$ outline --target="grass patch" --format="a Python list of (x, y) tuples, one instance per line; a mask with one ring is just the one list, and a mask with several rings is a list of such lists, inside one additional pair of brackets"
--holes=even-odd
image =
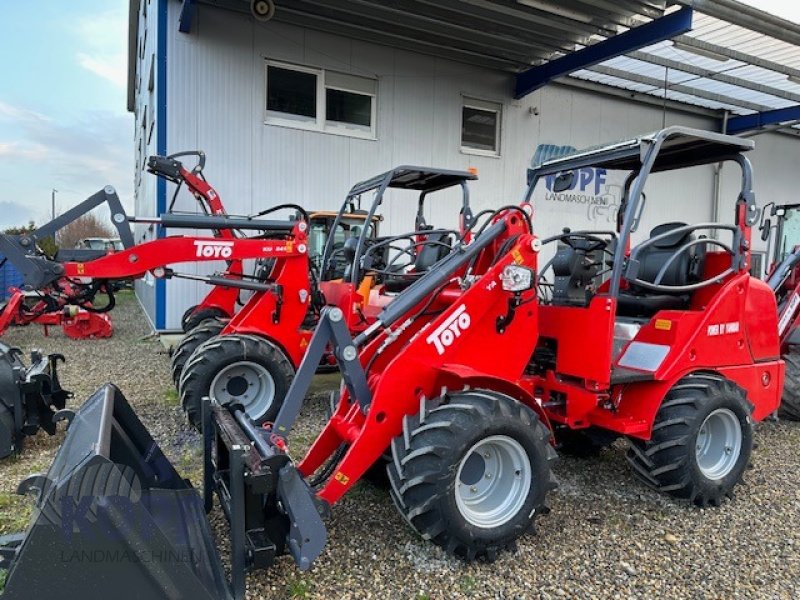
[(475, 590), (476, 586), (476, 581), (474, 577), (466, 575), (461, 578), (460, 583), (461, 590), (465, 593), (470, 594)]
[(291, 580), (287, 585), (287, 591), (290, 598), (308, 598), (311, 591), (311, 587), (309, 582), (303, 579)]
[(31, 516), (32, 506), (28, 503), (24, 497), (5, 492), (0, 492), (0, 533), (12, 533), (24, 530), (27, 526)]
[(180, 402), (180, 398), (178, 392), (174, 387), (171, 387), (166, 389), (163, 395), (165, 403), (170, 406), (174, 407), (178, 406)]

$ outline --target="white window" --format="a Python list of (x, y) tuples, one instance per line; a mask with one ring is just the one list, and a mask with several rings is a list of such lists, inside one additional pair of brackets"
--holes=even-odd
[(463, 97), (462, 112), (461, 143), (461, 150), (468, 153), (495, 156), (500, 156), (500, 134), (502, 118), (502, 104), (468, 97)]
[(340, 134), (371, 139), (375, 139), (377, 81), (373, 79), (331, 71), (268, 61), (266, 68), (266, 123), (271, 124)]

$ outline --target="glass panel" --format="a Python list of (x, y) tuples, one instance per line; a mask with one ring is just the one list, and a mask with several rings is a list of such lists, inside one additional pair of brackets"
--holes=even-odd
[(331, 121), (362, 126), (367, 128), (371, 128), (372, 102), (371, 96), (329, 88), (326, 91), (326, 120)]
[(267, 99), (267, 110), (316, 119), (317, 105), (317, 78), (316, 74), (269, 66), (268, 70)]
[(464, 106), (462, 113), (462, 146), (477, 149), (489, 151), (497, 151), (497, 137), (498, 113), (495, 111), (486, 110)]
[(783, 239), (779, 241), (780, 245), (780, 259), (783, 260), (786, 256), (792, 252), (795, 246), (800, 245), (800, 209), (794, 208), (792, 209), (787, 209), (783, 226)]

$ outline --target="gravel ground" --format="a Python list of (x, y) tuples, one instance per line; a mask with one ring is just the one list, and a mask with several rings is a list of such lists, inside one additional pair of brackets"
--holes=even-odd
[[(301, 573), (286, 556), (268, 572), (259, 572), (248, 579), (248, 598), (405, 599), (494, 598), (498, 599), (537, 598), (800, 598), (800, 499), (800, 424), (767, 422), (758, 426), (753, 461), (735, 500), (720, 508), (694, 509), (650, 491), (633, 478), (626, 465), (622, 441), (593, 459), (562, 458), (555, 470), (561, 486), (550, 498), (550, 513), (537, 519), (537, 534), (523, 537), (515, 554), (502, 554), (495, 563), (466, 565), (446, 556), (437, 548), (417, 537), (404, 523), (384, 491), (362, 482), (334, 508), (329, 525), (329, 546), (310, 572)], [(65, 353), (68, 361), (62, 376), (65, 386), (76, 392), (75, 406), (105, 381), (117, 382), (180, 472), (197, 482), (200, 469), (199, 438), (186, 427), (171, 384), (168, 357), (157, 340), (145, 339), (149, 330), (134, 299), (127, 296), (113, 314), (116, 335), (109, 341), (70, 341), (55, 329), (47, 339), (37, 327), (12, 329), (2, 340), (27, 350), (33, 347)], [(23, 456), (0, 464), (0, 534), (21, 528), (28, 520), (29, 501), (12, 496), (15, 485), (24, 475), (47, 468), (62, 437), (40, 434), (27, 445)], [(324, 420), (324, 403), (319, 396), (310, 398), (292, 439), (298, 449), (308, 445)], [(217, 536), (224, 541), (224, 520), (217, 510), (211, 517)]]

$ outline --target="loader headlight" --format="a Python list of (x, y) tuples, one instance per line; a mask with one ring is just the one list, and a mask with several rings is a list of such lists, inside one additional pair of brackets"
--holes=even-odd
[(534, 274), (532, 270), (528, 268), (516, 265), (507, 265), (503, 270), (501, 277), (502, 286), (503, 290), (511, 292), (520, 292), (528, 290), (533, 287), (534, 279)]

